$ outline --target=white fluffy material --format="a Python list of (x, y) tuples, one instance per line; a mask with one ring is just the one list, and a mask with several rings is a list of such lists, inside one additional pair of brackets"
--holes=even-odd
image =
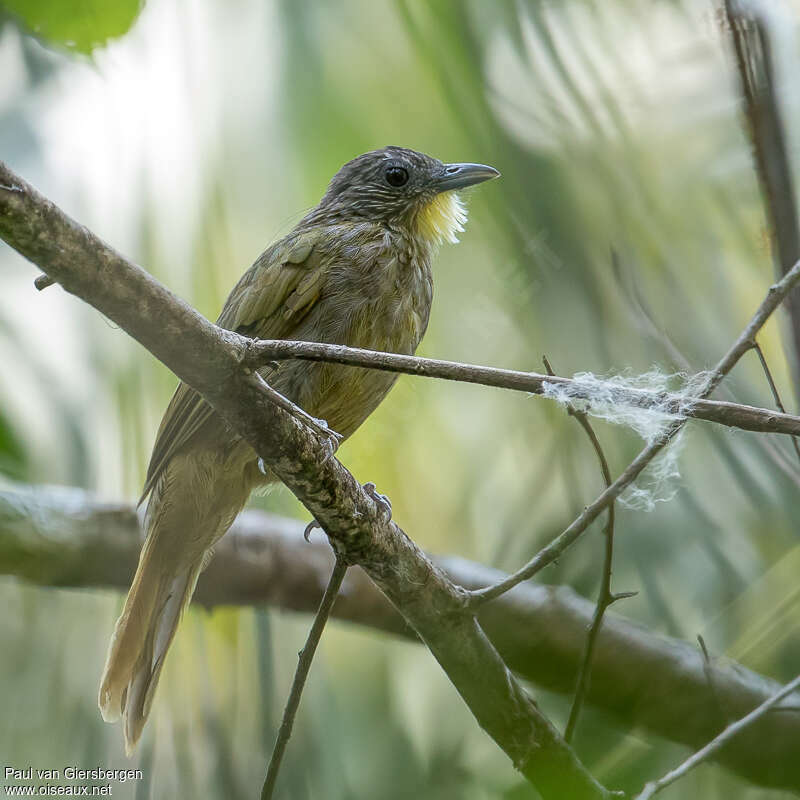
[[(630, 373), (602, 376), (584, 372), (575, 374), (571, 385), (543, 383), (543, 394), (565, 406), (570, 406), (611, 423), (632, 428), (649, 446), (663, 435), (670, 423), (685, 417), (709, 377), (705, 372), (690, 376), (680, 373), (667, 373), (654, 369), (638, 376)], [(646, 470), (646, 479), (632, 484), (618, 500), (625, 506), (648, 511), (653, 510), (656, 503), (671, 500), (677, 492), (677, 481), (680, 476), (678, 463), (682, 442), (682, 432), (654, 459)], [(645, 409), (621, 404), (615, 399), (621, 389), (645, 391), (656, 393), (669, 393), (671, 399), (680, 398), (677, 413), (664, 402)]]

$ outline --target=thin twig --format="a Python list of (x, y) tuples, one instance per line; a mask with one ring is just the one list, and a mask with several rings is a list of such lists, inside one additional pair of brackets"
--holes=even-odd
[(721, 726), (727, 722), (729, 718), (726, 714), (720, 701), (713, 672), (713, 664), (703, 636), (698, 633), (697, 638), (703, 657), (703, 669), (707, 681), (712, 702), (719, 718)]
[[(574, 697), (564, 735), (565, 741), (572, 743), (578, 719), (586, 698), (591, 672), (591, 667), (597, 640), (605, 612), (616, 601), (634, 594), (630, 593), (614, 595), (611, 590), (614, 527), (615, 521), (614, 502), (608, 506), (608, 516), (604, 532), (605, 542), (604, 559), (600, 591), (589, 631), (587, 637)], [(584, 418), (578, 420), (588, 433), (590, 429), (588, 421)], [(603, 469), (607, 487), (611, 483), (610, 478), (605, 477), (607, 466)], [(596, 448), (600, 459), (605, 460), (600, 449)], [(592, 434), (593, 444), (595, 438)]]
[[(754, 341), (752, 344), (752, 348), (756, 353), (758, 357), (776, 405), (783, 414), (787, 412), (782, 402), (776, 385), (762, 349), (758, 342)], [(800, 447), (796, 436), (792, 436), (791, 439), (796, 455), (800, 461)]]
[(286, 705), (261, 794), (261, 800), (271, 800), (285, 750), (291, 735), (294, 721), (304, 687), (316, 649), (349, 565), (338, 555), (330, 578), (304, 647), (300, 652), (298, 663), (290, 693)]
[[(596, 390), (596, 382), (587, 385), (577, 379), (456, 362), (349, 347), (335, 344), (289, 340), (252, 340), (243, 338), (242, 364), (254, 370), (267, 362), (294, 359), (341, 364), (370, 369), (481, 385), (546, 396), (550, 389), (557, 387), (567, 390), (571, 398), (591, 400)], [(655, 409), (666, 414), (685, 416), (750, 431), (800, 435), (800, 417), (774, 411), (731, 402), (696, 398), (688, 407), (685, 395), (668, 392), (656, 392), (618, 386), (607, 386), (607, 392), (613, 404), (645, 409)]]
[[(582, 535), (589, 526), (644, 470), (681, 430), (686, 421), (684, 417), (671, 422), (657, 439), (646, 446), (615, 481), (558, 536), (534, 556), (524, 567), (498, 583), (470, 593), (473, 608), (499, 596), (523, 581), (528, 579), (555, 560)], [(741, 334), (712, 371), (708, 373), (696, 394), (698, 398), (707, 398), (747, 351), (751, 348), (757, 334), (788, 294), (800, 280), (800, 260), (778, 283), (771, 285), (766, 296)]]
[[(613, 558), (613, 541), (615, 521), (615, 505), (612, 501), (608, 508), (607, 521), (604, 530), (605, 542), (604, 561), (599, 595), (583, 652), (574, 697), (564, 735), (565, 742), (571, 743), (588, 688), (592, 662), (597, 638), (605, 612), (619, 597), (615, 597), (611, 591), (612, 564)], [(609, 466), (601, 445), (585, 413), (568, 404), (567, 413), (576, 419), (589, 437), (598, 459), (606, 489), (611, 485), (612, 480)], [(545, 355), (543, 361), (548, 375), (554, 374), (553, 368)]]
[(731, 724), (708, 744), (693, 754), (680, 765), (656, 781), (648, 783), (634, 800), (648, 800), (663, 789), (684, 776), (698, 765), (707, 760), (747, 727), (755, 722), (769, 711), (784, 698), (800, 687), (800, 674), (778, 692), (744, 717)]
[[(652, 311), (648, 306), (635, 280), (631, 279), (628, 289), (629, 297), (629, 310), (634, 324), (666, 350), (670, 358), (677, 368), (687, 373), (693, 372), (690, 363), (665, 330), (658, 325)], [(765, 454), (790, 481), (800, 488), (800, 477), (795, 466), (791, 464), (774, 442), (767, 437), (758, 437), (755, 443), (763, 449)], [(612, 249), (611, 256), (612, 265), (620, 285), (623, 281), (622, 268), (618, 253)], [(728, 445), (719, 439), (716, 446), (729, 449)], [(733, 395), (729, 387), (724, 387), (725, 394), (732, 399)]]

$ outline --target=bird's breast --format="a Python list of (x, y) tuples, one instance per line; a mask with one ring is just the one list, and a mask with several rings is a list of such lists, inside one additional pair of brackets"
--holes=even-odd
[[(432, 283), (429, 252), (417, 253), (390, 242), (390, 246), (361, 245), (359, 252), (351, 251), (340, 263), (331, 265), (324, 291), (296, 337), (306, 340), (327, 342), (368, 349), (407, 354), (414, 354), (427, 326), (432, 299)], [(350, 435), (377, 406), (389, 391), (398, 376), (391, 373), (333, 364), (293, 362), (281, 371), (277, 387), (311, 414), (326, 419), (330, 426), (345, 436)]]
[(342, 343), (373, 349), (393, 349), (400, 352), (414, 352), (426, 329), (432, 301), (432, 276), (430, 266), (430, 249), (404, 237), (386, 234), (354, 245), (345, 245), (340, 262), (332, 266), (321, 300), (334, 309), (331, 320), (333, 324), (342, 323), (344, 329), (339, 333)]

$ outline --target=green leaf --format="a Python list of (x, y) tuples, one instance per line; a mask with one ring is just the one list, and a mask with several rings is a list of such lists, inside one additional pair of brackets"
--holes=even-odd
[(0, 0), (0, 6), (15, 16), (25, 28), (38, 37), (48, 42), (79, 52), (88, 54), (98, 47), (104, 46), (109, 40), (123, 35), (130, 29), (143, 5), (143, 0)]

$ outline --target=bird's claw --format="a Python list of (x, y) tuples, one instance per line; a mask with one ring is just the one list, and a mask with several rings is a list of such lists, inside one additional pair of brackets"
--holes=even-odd
[(386, 522), (392, 520), (392, 507), (391, 502), (387, 496), (377, 491), (376, 486), (373, 482), (368, 482), (363, 485), (364, 491), (375, 503), (380, 513), (384, 517)]
[(339, 445), (344, 438), (342, 435), (330, 428), (326, 420), (318, 418), (309, 417), (310, 425), (319, 438), (326, 451), (323, 464), (337, 451)]
[[(391, 502), (387, 496), (377, 491), (375, 484), (371, 481), (363, 485), (363, 489), (376, 505), (379, 515), (387, 522), (391, 521), (392, 517), (392, 507)], [(322, 531), (322, 527), (316, 519), (312, 519), (305, 528), (303, 534), (304, 539), (309, 543), (311, 534), (314, 530), (318, 528)]]
[(310, 537), (313, 530), (318, 528), (322, 530), (320, 523), (316, 519), (312, 519), (310, 523), (306, 527), (303, 532), (303, 536), (306, 542), (310, 542)]

